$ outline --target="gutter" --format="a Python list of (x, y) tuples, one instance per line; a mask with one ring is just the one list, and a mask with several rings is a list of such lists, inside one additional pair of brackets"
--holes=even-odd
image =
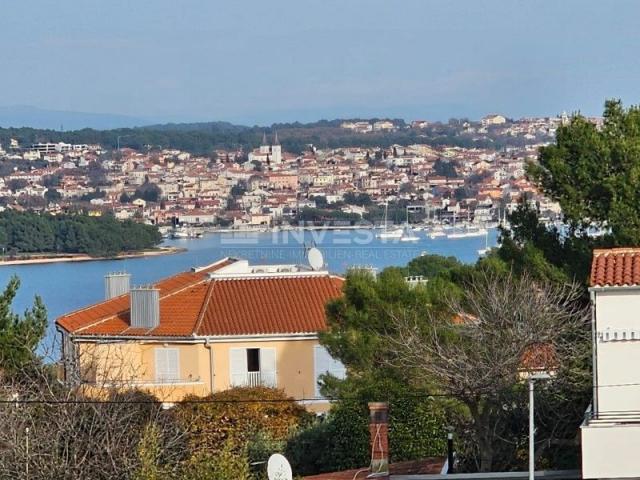
[(591, 288), (593, 289), (589, 289), (590, 297), (591, 318), (592, 328), (592, 364), (593, 374), (592, 413), (596, 416), (598, 413), (598, 372), (597, 351), (598, 347), (597, 336), (597, 322), (596, 303), (597, 293), (602, 290), (598, 290)]
[(214, 381), (215, 377), (214, 368), (214, 352), (210, 341), (208, 337), (205, 340), (205, 346), (209, 351), (210, 383), (211, 392), (213, 395), (214, 391)]
[(605, 292), (603, 291), (613, 292), (622, 290), (623, 291), (627, 291), (640, 290), (640, 285), (612, 285), (608, 286), (593, 286), (588, 288), (588, 292)]
[(104, 343), (110, 343), (128, 341), (139, 341), (145, 343), (204, 343), (208, 342), (213, 343), (240, 342), (288, 341), (307, 340), (314, 340), (318, 338), (318, 333), (301, 333), (297, 334), (264, 334), (242, 335), (189, 336), (164, 336), (142, 335), (77, 335), (69, 334), (71, 338), (87, 342)]

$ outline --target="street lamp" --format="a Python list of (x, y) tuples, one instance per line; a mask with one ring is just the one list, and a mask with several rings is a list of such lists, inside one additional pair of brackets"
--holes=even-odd
[(529, 480), (534, 480), (535, 476), (535, 444), (534, 446), (535, 438), (534, 413), (534, 386), (535, 380), (547, 380), (551, 378), (551, 375), (547, 373), (542, 372), (540, 373), (531, 374), (528, 378), (529, 386)]

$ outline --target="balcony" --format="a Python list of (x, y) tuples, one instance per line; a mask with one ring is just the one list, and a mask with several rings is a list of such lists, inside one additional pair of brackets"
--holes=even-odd
[(233, 386), (244, 387), (276, 387), (276, 377), (275, 372), (246, 372), (246, 373), (233, 376), (232, 381)]
[(263, 386), (262, 385), (262, 377), (261, 372), (247, 372), (247, 375), (246, 386), (251, 387)]
[(593, 413), (590, 409), (585, 416), (585, 420), (581, 427), (582, 459), (582, 466), (583, 478), (587, 479), (610, 478), (637, 478), (637, 447), (640, 443), (640, 412), (635, 411), (605, 412)]

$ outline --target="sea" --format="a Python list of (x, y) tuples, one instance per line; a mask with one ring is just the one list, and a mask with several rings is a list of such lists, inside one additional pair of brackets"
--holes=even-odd
[(389, 266), (405, 266), (411, 259), (424, 254), (435, 254), (455, 257), (465, 263), (473, 263), (479, 258), (478, 250), (497, 244), (498, 230), (490, 229), (487, 236), (450, 239), (445, 237), (430, 239), (424, 231), (416, 232), (419, 238), (418, 242), (401, 242), (397, 240), (383, 240), (376, 238), (374, 230), (289, 230), (274, 232), (207, 233), (203, 238), (166, 240), (163, 245), (178, 247), (184, 250), (174, 254), (115, 260), (0, 266), (0, 284), (3, 288), (12, 276), (17, 275), (22, 283), (13, 305), (13, 310), (19, 314), (31, 306), (35, 295), (40, 296), (47, 308), (50, 323), (45, 344), (55, 338), (54, 321), (58, 316), (104, 300), (104, 275), (113, 272), (126, 272), (131, 274), (132, 285), (143, 285), (191, 268), (210, 264), (224, 257), (238, 257), (246, 259), (253, 264), (305, 264), (308, 248), (315, 247), (321, 251), (328, 270), (336, 274), (344, 274), (349, 267), (371, 267), (381, 270)]

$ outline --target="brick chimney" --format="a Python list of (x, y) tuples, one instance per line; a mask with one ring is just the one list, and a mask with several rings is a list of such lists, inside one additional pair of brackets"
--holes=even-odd
[(370, 422), (369, 426), (372, 452), (371, 467), (370, 465), (371, 475), (380, 478), (388, 478), (389, 474), (389, 457), (388, 434), (388, 403), (382, 402), (370, 402), (368, 405), (370, 413)]

